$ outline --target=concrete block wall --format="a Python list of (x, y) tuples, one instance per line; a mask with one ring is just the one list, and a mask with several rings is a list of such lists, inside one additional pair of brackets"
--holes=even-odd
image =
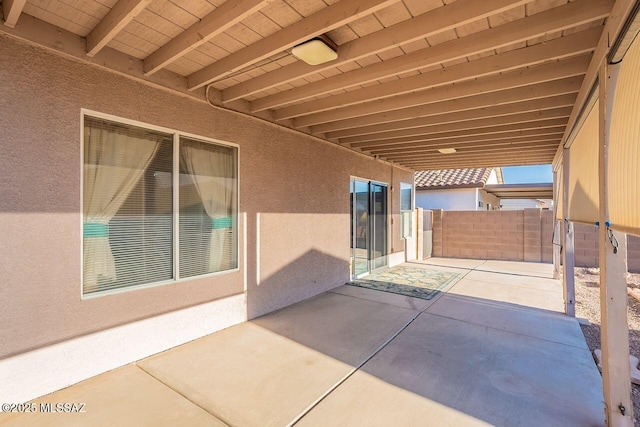
[[(554, 217), (552, 210), (526, 209), (517, 211), (451, 211), (433, 210), (433, 257), (441, 257), (488, 259), (552, 263)], [(596, 226), (576, 223), (574, 227), (575, 243), (575, 261), (577, 267), (596, 267), (598, 263), (598, 231)], [(633, 272), (640, 272), (640, 237), (629, 235), (628, 240), (628, 271)]]
[(542, 224), (541, 241), (542, 246), (541, 251), (541, 262), (549, 263), (553, 263), (553, 247), (554, 237), (556, 242), (560, 242), (560, 236), (554, 236), (554, 219), (553, 211), (546, 210), (542, 210), (541, 213)]
[(433, 248), (432, 255), (435, 257), (443, 257), (443, 228), (442, 223), (443, 215), (445, 211), (441, 210), (433, 210), (433, 217), (432, 224)]
[(574, 226), (574, 242), (575, 264), (578, 267), (594, 267), (599, 265), (599, 253), (598, 228), (594, 225), (575, 223)]
[(640, 236), (634, 236), (628, 235), (627, 247), (628, 253), (628, 271), (633, 272), (640, 272)]
[[(594, 267), (598, 266), (599, 250), (598, 229), (595, 225), (579, 224), (574, 224), (575, 246), (575, 252), (576, 266), (581, 267)], [(628, 235), (627, 244), (627, 253), (628, 271), (637, 273), (640, 272), (640, 236)]]
[(446, 211), (441, 213), (441, 222), (434, 221), (434, 236), (439, 234), (438, 226), (442, 228), (441, 254), (445, 257), (491, 259), (516, 260), (524, 260), (524, 216), (523, 211)]

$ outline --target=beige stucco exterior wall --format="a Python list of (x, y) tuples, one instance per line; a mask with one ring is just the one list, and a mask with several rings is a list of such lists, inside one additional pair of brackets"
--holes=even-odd
[[(4, 303), (0, 315), (0, 359), (40, 347), (138, 320), (247, 292), (247, 316), (251, 318), (298, 301), (344, 283), (349, 277), (349, 180), (351, 175), (384, 182), (398, 189), (400, 181), (411, 182), (413, 174), (304, 135), (236, 113), (215, 109), (202, 102), (174, 94), (0, 35), (0, 79), (2, 83), (0, 101), (0, 236), (0, 297)], [(80, 126), (81, 108), (240, 144), (240, 268), (237, 272), (81, 301)], [(389, 247), (398, 253), (404, 249), (400, 238), (399, 191), (391, 191), (389, 210), (393, 213)]]

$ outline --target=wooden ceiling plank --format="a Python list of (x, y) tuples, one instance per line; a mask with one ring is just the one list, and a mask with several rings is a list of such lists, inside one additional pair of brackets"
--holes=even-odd
[[(537, 137), (533, 136), (496, 141), (483, 141), (475, 143), (470, 143), (457, 147), (461, 150), (465, 150), (474, 149), (481, 150), (485, 148), (498, 147), (513, 147), (516, 149), (526, 149), (532, 146), (542, 146), (553, 145), (555, 149), (559, 143), (561, 135), (555, 134), (554, 135), (542, 136)], [(448, 145), (425, 145), (425, 146), (394, 152), (378, 153), (370, 152), (366, 150), (360, 151), (372, 155), (386, 156), (415, 155), (425, 152), (433, 151), (442, 148), (448, 148)]]
[(577, 123), (585, 103), (588, 102), (589, 96), (597, 80), (601, 64), (604, 59), (609, 52), (612, 44), (616, 41), (619, 35), (624, 28), (628, 18), (637, 4), (637, 0), (616, 0), (612, 10), (610, 18), (607, 19), (604, 29), (593, 56), (593, 60), (589, 66), (579, 92), (563, 138), (563, 147), (559, 147), (558, 151), (554, 158), (554, 165), (558, 163), (564, 147), (568, 148), (569, 139)]
[(427, 48), (386, 61), (273, 95), (262, 98), (252, 102), (252, 109), (256, 111), (310, 98), (324, 93), (346, 88), (434, 65), (504, 46), (509, 45), (548, 33), (604, 18), (608, 15), (612, 4), (611, 0), (594, 0), (573, 2), (515, 21), (464, 37)]
[(191, 90), (196, 89), (259, 61), (340, 26), (388, 6), (400, 0), (342, 0), (320, 10), (312, 15), (287, 27), (216, 62), (187, 77)]
[(478, 161), (472, 158), (466, 159), (458, 159), (458, 161), (432, 160), (425, 162), (403, 161), (405, 162), (389, 161), (403, 167), (417, 171), (422, 170), (464, 169), (469, 168), (501, 167), (508, 166), (535, 165), (550, 164), (549, 153), (531, 153), (533, 154), (526, 158), (515, 156), (511, 156), (500, 158), (490, 157)]
[(454, 162), (441, 160), (420, 163), (416, 162), (394, 162), (400, 165), (415, 170), (435, 170), (468, 168), (491, 167), (519, 166), (524, 165), (530, 165), (549, 164), (550, 160), (548, 155), (542, 155), (540, 156), (532, 156), (528, 158), (518, 157), (519, 156), (509, 158), (497, 159), (494, 157), (484, 160), (478, 161), (471, 159), (467, 160), (463, 159)]
[(544, 126), (547, 121), (554, 119), (564, 119), (568, 118), (571, 111), (571, 107), (562, 107), (553, 109), (503, 116), (438, 125), (426, 126), (381, 133), (348, 137), (340, 139), (339, 143), (348, 145), (353, 148), (360, 148), (366, 145), (372, 145), (394, 140), (395, 138), (412, 136), (424, 134), (440, 134), (450, 132), (457, 132), (466, 131), (470, 134), (491, 133), (492, 129), (506, 129), (512, 126), (519, 126), (523, 128), (532, 128), (538, 126)]
[(508, 132), (522, 130), (537, 130), (559, 126), (566, 126), (567, 121), (567, 117), (560, 118), (522, 123), (517, 123), (508, 125), (469, 129), (449, 132), (439, 133), (424, 132), (424, 133), (386, 139), (385, 140), (357, 142), (348, 144), (341, 143), (352, 148), (358, 148), (367, 150), (382, 146), (388, 146), (399, 143), (422, 140), (428, 137), (441, 138), (450, 138), (466, 136), (469, 137), (483, 135), (498, 135)]
[(485, 120), (502, 119), (507, 121), (514, 117), (518, 120), (517, 116), (522, 114), (543, 112), (550, 109), (565, 108), (571, 108), (575, 100), (575, 94), (569, 94), (552, 97), (525, 101), (504, 105), (485, 107), (458, 112), (406, 119), (390, 123), (384, 123), (352, 128), (326, 133), (326, 139), (339, 139), (347, 137), (378, 134), (383, 136), (387, 133), (407, 129), (438, 126), (462, 126), (471, 125), (478, 120)]
[[(525, 153), (540, 152), (542, 151), (546, 153), (555, 151), (560, 143), (560, 136), (556, 136), (555, 140), (533, 140), (528, 142), (505, 144), (499, 146), (489, 147), (464, 147), (459, 151), (455, 153), (451, 153), (460, 158), (469, 157), (472, 155), (478, 156), (491, 153), (496, 156), (512, 153), (519, 153), (524, 156)], [(430, 157), (439, 157), (447, 155), (438, 151), (438, 146), (421, 150), (415, 150), (405, 153), (386, 153), (376, 154), (365, 152), (362, 153), (375, 157), (382, 158), (391, 161), (411, 161), (428, 159)]]
[(436, 170), (449, 169), (470, 168), (493, 167), (518, 166), (549, 164), (551, 160), (550, 160), (547, 155), (528, 159), (520, 158), (490, 159), (483, 162), (476, 162), (472, 160), (461, 160), (457, 163), (451, 163), (437, 162), (418, 164), (402, 163), (396, 162), (399, 166), (414, 170)]
[(274, 0), (228, 0), (203, 18), (147, 57), (144, 61), (146, 75), (150, 75), (165, 67), (172, 62), (197, 48), (258, 11)]
[(393, 97), (373, 101), (295, 118), (296, 127), (306, 127), (334, 121), (407, 108), (412, 106), (430, 104), (453, 99), (463, 99), (467, 97), (496, 92), (514, 88), (583, 75), (591, 59), (590, 54), (555, 62), (549, 63), (532, 67), (462, 82), (454, 85), (441, 86), (424, 91), (407, 93)]
[(379, 157), (394, 161), (413, 161), (420, 160), (427, 161), (430, 159), (435, 159), (446, 156), (455, 157), (459, 159), (470, 159), (476, 157), (479, 159), (492, 156), (501, 157), (520, 155), (534, 155), (554, 153), (559, 143), (559, 137), (555, 143), (545, 144), (538, 146), (532, 146), (529, 148), (524, 148), (520, 146), (508, 147), (499, 147), (476, 150), (468, 150), (464, 152), (460, 152), (449, 154), (444, 154), (434, 150), (427, 151), (409, 156), (398, 156), (392, 155), (386, 156), (380, 155)]
[(362, 151), (367, 151), (373, 154), (379, 154), (391, 152), (403, 152), (403, 150), (432, 146), (446, 146), (456, 148), (478, 142), (507, 140), (511, 140), (521, 138), (539, 138), (544, 136), (546, 138), (553, 136), (556, 138), (560, 138), (564, 130), (564, 125), (542, 130), (537, 129), (507, 132), (499, 135), (480, 135), (464, 137), (450, 138), (433, 138), (427, 137), (409, 142), (377, 147), (373, 149), (367, 149)]
[[(518, 155), (535, 157), (548, 156), (554, 152), (558, 144), (553, 144), (525, 151), (520, 148), (510, 149), (499, 148), (494, 150), (481, 151), (477, 152), (457, 153), (454, 154), (457, 160), (474, 160), (487, 159), (492, 157), (501, 158), (512, 158)], [(439, 159), (448, 155), (437, 152), (420, 154), (414, 157), (381, 157), (388, 161), (399, 162), (415, 162), (419, 160), (426, 162)]]
[(551, 61), (587, 53), (593, 51), (600, 36), (601, 28), (593, 28), (584, 32), (578, 33), (546, 43), (480, 59), (418, 75), (371, 87), (364, 88), (344, 94), (312, 101), (276, 110), (275, 115), (276, 121), (345, 107), (378, 99), (393, 97), (407, 93), (426, 90), (434, 87), (492, 75)]
[(113, 7), (86, 37), (86, 44), (87, 56), (93, 57), (103, 48), (142, 11), (143, 11), (152, 0), (119, 0)]
[(10, 28), (14, 28), (28, 0), (2, 0), (2, 11), (4, 19), (4, 24)]
[(256, 79), (229, 88), (223, 91), (223, 102), (230, 102), (262, 91), (269, 88), (331, 68), (393, 48), (420, 40), (432, 34), (452, 29), (457, 27), (525, 3), (530, 0), (487, 0), (479, 2), (475, 0), (459, 0), (452, 4), (432, 10), (406, 21), (401, 22), (381, 30), (343, 44), (338, 47), (338, 59), (330, 63), (316, 66), (312, 66), (300, 61)]
[(322, 133), (338, 130), (403, 120), (407, 118), (413, 118), (468, 110), (491, 106), (507, 104), (565, 94), (571, 94), (578, 91), (583, 78), (578, 76), (565, 79), (542, 83), (491, 93), (472, 96), (461, 99), (454, 99), (432, 104), (422, 105), (359, 117), (340, 120), (311, 127), (312, 133)]

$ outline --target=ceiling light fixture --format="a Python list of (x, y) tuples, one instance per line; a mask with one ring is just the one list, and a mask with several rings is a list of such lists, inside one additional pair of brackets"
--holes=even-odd
[(441, 148), (443, 149), (438, 149), (439, 152), (443, 154), (450, 154), (455, 153), (458, 151), (454, 148)]
[(332, 61), (337, 59), (338, 55), (336, 51), (337, 45), (325, 35), (321, 35), (308, 41), (298, 45), (292, 49), (292, 53), (294, 56), (310, 65), (317, 65)]

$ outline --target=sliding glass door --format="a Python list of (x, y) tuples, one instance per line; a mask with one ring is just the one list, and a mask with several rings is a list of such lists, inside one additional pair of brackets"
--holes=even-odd
[(352, 179), (350, 185), (351, 207), (351, 235), (352, 265), (351, 276), (355, 278), (368, 274), (372, 271), (387, 266), (387, 185), (364, 180)]
[(382, 184), (370, 183), (370, 204), (371, 242), (370, 249), (371, 269), (372, 270), (387, 266), (387, 186)]

